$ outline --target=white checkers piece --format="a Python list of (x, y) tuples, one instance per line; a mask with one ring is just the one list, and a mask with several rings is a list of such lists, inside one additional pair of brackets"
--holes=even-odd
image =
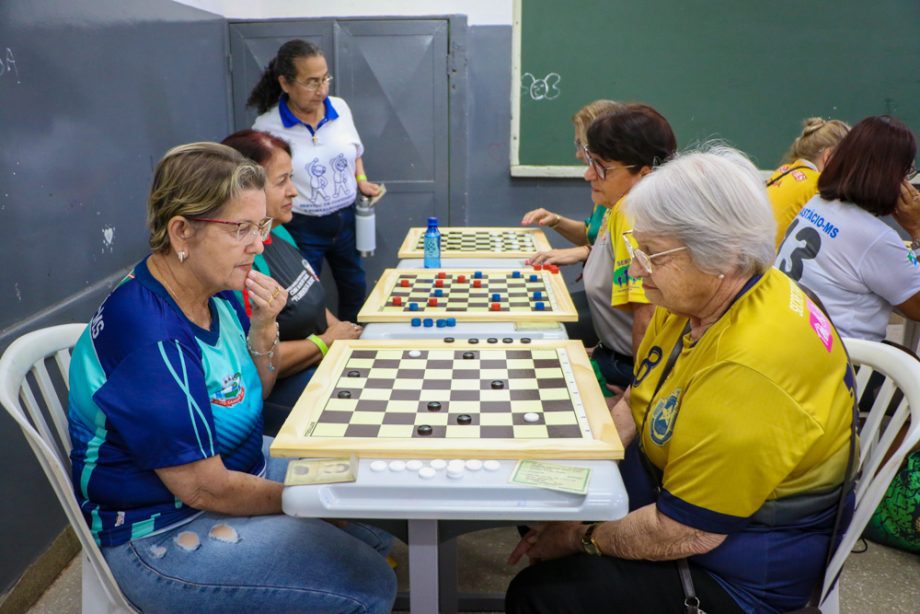
[(482, 469), (483, 465), (482, 461), (476, 459), (466, 460), (465, 465), (466, 469), (470, 471), (478, 471)]
[(453, 459), (448, 462), (447, 469), (449, 470), (452, 468), (458, 468), (462, 469), (465, 468), (465, 461), (461, 459)]
[(524, 421), (530, 423), (534, 423), (538, 422), (540, 418), (538, 413), (532, 412), (528, 412), (523, 415)]
[(465, 468), (461, 465), (459, 466), (453, 465), (455, 466), (449, 465), (447, 469), (447, 476), (452, 479), (458, 479), (462, 478), (465, 472)]
[(372, 471), (377, 472), (381, 472), (386, 470), (388, 466), (387, 462), (383, 460), (376, 460), (371, 463), (370, 467)]
[(435, 459), (430, 462), (430, 467), (436, 470), (442, 470), (446, 468), (448, 464), (446, 460), (440, 459)]
[(399, 460), (390, 461), (388, 466), (391, 471), (396, 472), (403, 472), (406, 468), (406, 462)]
[(408, 352), (408, 356), (412, 358), (417, 358), (421, 357), (422, 353), (421, 351), (417, 350), (411, 350)]
[(433, 479), (436, 475), (436, 470), (430, 467), (424, 467), (419, 470), (418, 474), (420, 478), (425, 479)]
[(496, 460), (488, 460), (483, 463), (484, 468), (488, 471), (496, 471), (500, 469), (501, 465), (500, 461)]
[(406, 469), (413, 471), (419, 471), (424, 465), (422, 461), (418, 460), (411, 460), (406, 463)]

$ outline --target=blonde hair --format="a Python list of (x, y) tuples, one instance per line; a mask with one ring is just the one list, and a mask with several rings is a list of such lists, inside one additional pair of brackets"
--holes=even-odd
[(586, 144), (586, 135), (587, 129), (590, 125), (597, 117), (611, 113), (623, 107), (623, 103), (611, 100), (603, 99), (599, 99), (589, 103), (573, 114), (571, 120), (575, 128), (577, 138), (581, 141), (582, 144)]
[(834, 119), (826, 120), (820, 117), (812, 117), (803, 121), (803, 131), (795, 140), (783, 158), (782, 163), (790, 163), (798, 159), (804, 159), (813, 163), (817, 163), (823, 151), (829, 148), (833, 148), (846, 136), (850, 129), (849, 125), (842, 121)]
[(197, 142), (178, 146), (169, 150), (157, 165), (147, 205), (147, 225), (150, 231), (149, 243), (153, 252), (163, 252), (169, 249), (168, 223), (174, 216), (193, 217), (208, 216), (247, 189), (264, 189), (265, 175), (261, 166), (247, 159), (233, 148), (213, 142)]

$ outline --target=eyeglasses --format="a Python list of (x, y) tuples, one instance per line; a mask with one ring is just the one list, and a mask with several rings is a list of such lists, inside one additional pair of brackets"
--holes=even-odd
[(605, 180), (607, 175), (607, 171), (615, 171), (621, 169), (627, 169), (634, 168), (636, 165), (624, 165), (607, 167), (603, 166), (591, 156), (587, 145), (582, 146), (583, 159), (586, 165), (593, 169), (599, 180)]
[(647, 274), (651, 275), (653, 271), (652, 266), (652, 259), (669, 254), (688, 249), (686, 246), (679, 247), (652, 254), (647, 254), (638, 248), (633, 246), (629, 238), (633, 231), (629, 230), (622, 233), (622, 237), (632, 260), (637, 261), (640, 266)]
[(905, 176), (905, 180), (909, 182), (913, 180), (918, 174), (918, 170), (913, 164), (909, 169)]
[(272, 228), (273, 218), (269, 217), (264, 218), (257, 223), (246, 221), (241, 222), (217, 219), (196, 217), (188, 219), (192, 221), (222, 224), (228, 225), (236, 227), (235, 236), (236, 241), (241, 243), (258, 237), (263, 242), (268, 239)]
[(327, 75), (322, 78), (311, 78), (304, 82), (294, 79), (293, 82), (303, 87), (309, 91), (316, 91), (323, 87), (328, 86), (333, 81), (333, 77), (331, 75)]

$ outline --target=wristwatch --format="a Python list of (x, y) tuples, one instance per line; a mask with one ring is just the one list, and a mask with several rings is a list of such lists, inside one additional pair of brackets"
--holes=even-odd
[(588, 528), (581, 538), (582, 549), (586, 554), (594, 556), (604, 556), (593, 534), (600, 523), (592, 523)]

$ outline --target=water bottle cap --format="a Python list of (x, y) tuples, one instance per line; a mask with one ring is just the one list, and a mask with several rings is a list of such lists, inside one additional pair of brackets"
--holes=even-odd
[(429, 217), (428, 220), (428, 225), (438, 225), (438, 218), (436, 217)]

